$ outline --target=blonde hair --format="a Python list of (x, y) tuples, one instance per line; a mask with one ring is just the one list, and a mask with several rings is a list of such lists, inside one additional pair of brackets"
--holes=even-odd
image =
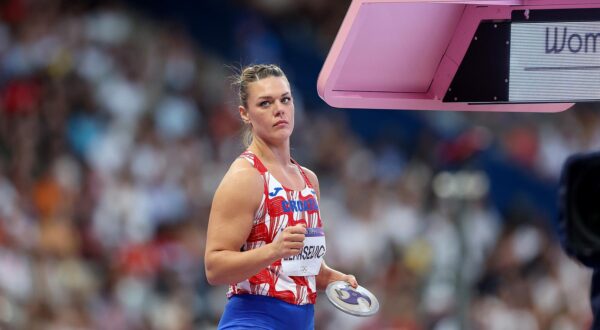
[[(259, 80), (270, 77), (283, 77), (287, 78), (285, 74), (281, 68), (274, 64), (256, 64), (247, 66), (241, 69), (239, 74), (236, 74), (233, 78), (233, 87), (235, 88), (238, 95), (240, 105), (247, 108), (248, 104), (248, 85)], [(247, 148), (251, 143), (253, 138), (251, 125), (247, 123), (244, 123), (244, 127), (242, 133), (242, 141)]]

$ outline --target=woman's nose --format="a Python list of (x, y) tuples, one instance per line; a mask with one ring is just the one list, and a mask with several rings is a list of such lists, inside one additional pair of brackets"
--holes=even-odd
[(274, 104), (276, 105), (274, 109), (274, 114), (275, 116), (279, 116), (283, 114), (284, 110), (283, 109), (283, 105), (279, 103)]

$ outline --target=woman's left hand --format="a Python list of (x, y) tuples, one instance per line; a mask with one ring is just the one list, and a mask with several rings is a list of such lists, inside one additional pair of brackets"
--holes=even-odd
[(358, 283), (354, 275), (342, 273), (327, 266), (323, 261), (320, 273), (316, 277), (317, 290), (324, 290), (331, 282), (338, 281), (344, 281), (350, 284), (354, 288), (358, 288)]
[(354, 275), (348, 274), (344, 274), (340, 280), (344, 281), (348, 283), (355, 289), (358, 287), (358, 283)]

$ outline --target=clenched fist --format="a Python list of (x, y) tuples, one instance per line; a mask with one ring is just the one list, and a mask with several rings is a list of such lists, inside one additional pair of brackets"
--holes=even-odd
[(301, 250), (304, 246), (305, 235), (307, 231), (305, 224), (296, 224), (298, 225), (286, 227), (279, 235), (276, 240), (271, 243), (276, 259), (280, 259), (292, 256), (299, 254)]

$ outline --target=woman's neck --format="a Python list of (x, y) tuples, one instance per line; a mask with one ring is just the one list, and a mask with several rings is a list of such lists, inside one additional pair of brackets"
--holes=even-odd
[(289, 165), (291, 162), (290, 148), (289, 139), (280, 145), (271, 145), (255, 137), (252, 142), (248, 148), (248, 150), (252, 151), (254, 154), (258, 155), (263, 162), (271, 163), (275, 163), (279, 164), (283, 166)]

